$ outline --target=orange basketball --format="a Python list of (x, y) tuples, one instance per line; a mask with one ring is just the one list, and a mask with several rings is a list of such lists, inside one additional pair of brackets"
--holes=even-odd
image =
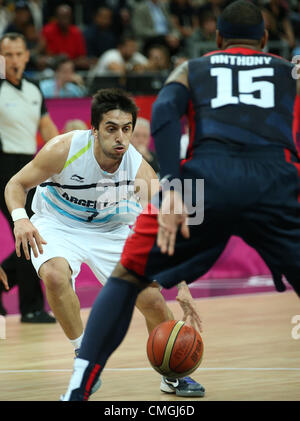
[(187, 376), (197, 369), (201, 362), (203, 354), (203, 342), (201, 337), (197, 330), (192, 327), (187, 325), (182, 321), (171, 320), (160, 324), (151, 332), (147, 342), (147, 352), (148, 358), (153, 368), (162, 375), (171, 378), (179, 378)]

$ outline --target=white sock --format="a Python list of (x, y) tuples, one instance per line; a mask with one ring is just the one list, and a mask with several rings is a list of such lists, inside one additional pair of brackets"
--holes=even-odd
[(70, 341), (72, 344), (75, 350), (80, 348), (82, 341), (84, 333), (84, 331), (81, 336), (76, 339), (71, 340), (70, 338)]

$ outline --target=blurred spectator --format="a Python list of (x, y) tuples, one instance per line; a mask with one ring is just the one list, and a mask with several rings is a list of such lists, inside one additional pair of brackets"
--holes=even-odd
[(88, 129), (88, 125), (83, 121), (84, 120), (78, 119), (67, 120), (63, 128), (63, 133), (67, 133), (74, 130), (86, 130)]
[(43, 25), (43, 9), (42, 11), (43, 1), (41, 0), (27, 0), (27, 3), (31, 13), (34, 25), (37, 31), (41, 32)]
[[(291, 49), (295, 47), (295, 38), (293, 28), (289, 19), (289, 9), (288, 5), (285, 1), (277, 0), (269, 0), (268, 4), (265, 4), (262, 10), (263, 15), (265, 22), (266, 27), (269, 32), (269, 40), (274, 41), (285, 40), (288, 44)], [(276, 54), (280, 54), (280, 50), (271, 48), (268, 50)]]
[(133, 11), (132, 18), (132, 26), (136, 37), (140, 40), (141, 44), (140, 46), (145, 52), (149, 47), (150, 45), (157, 44), (163, 44), (167, 46), (172, 56), (180, 50), (180, 42), (181, 36), (178, 30), (174, 27), (166, 4), (159, 0), (146, 0), (148, 1), (143, 1), (137, 4)]
[(195, 30), (195, 32), (187, 39), (185, 47), (185, 51), (187, 56), (191, 58), (197, 57), (202, 55), (212, 50), (210, 46), (206, 49), (200, 44), (207, 41), (211, 41), (215, 42), (216, 32), (216, 19), (214, 15), (210, 12), (205, 12), (207, 13), (202, 14), (199, 23), (199, 28)]
[(138, 47), (137, 42), (135, 38), (126, 36), (120, 40), (117, 48), (106, 51), (99, 59), (95, 67), (91, 70), (90, 75), (93, 76), (97, 76), (110, 74), (125, 75), (126, 73), (144, 71), (148, 63), (147, 58), (138, 51)]
[(23, 34), (26, 40), (27, 47), (30, 52), (30, 59), (27, 65), (27, 71), (30, 70), (38, 70), (39, 68), (38, 63), (40, 58), (40, 54), (41, 54), (44, 48), (44, 46), (41, 39), (40, 38), (39, 33), (34, 24), (32, 23), (28, 23), (24, 29), (24, 30)]
[(152, 167), (155, 172), (159, 174), (159, 165), (155, 153), (150, 150), (149, 147), (151, 139), (151, 135), (150, 122), (146, 119), (138, 116), (136, 123), (134, 131), (132, 135), (131, 142), (136, 149), (141, 153), (143, 157)]
[(11, 11), (6, 5), (6, 1), (4, 0), (0, 0), (0, 37), (2, 36), (5, 30), (12, 20), (13, 16), (12, 12)]
[(191, 2), (191, 0), (170, 0), (170, 16), (172, 20), (174, 25), (184, 39), (191, 36), (199, 24), (198, 21), (198, 17), (196, 11)]
[(13, 19), (7, 27), (5, 28), (4, 33), (20, 33), (24, 35), (25, 29), (26, 28), (28, 24), (33, 24), (33, 20), (28, 4), (24, 1), (17, 1), (15, 5), (15, 8), (14, 15)]
[(151, 71), (158, 72), (156, 71), (163, 72), (169, 72), (171, 69), (171, 63), (169, 50), (163, 45), (153, 45), (148, 49), (147, 53), (148, 63), (146, 67), (146, 70)]
[(124, 35), (132, 35), (131, 26), (131, 5), (135, 1), (127, 0), (85, 0), (83, 13), (84, 19), (84, 24), (88, 26), (93, 19), (96, 12), (99, 7), (109, 7), (113, 12), (113, 28), (115, 35), (119, 38)]
[(216, 20), (222, 11), (230, 1), (228, 0), (207, 0), (206, 4), (203, 5), (198, 8), (198, 12), (199, 20), (201, 21), (202, 16), (207, 13), (212, 14)]
[[(72, 10), (72, 15), (74, 15), (75, 9), (75, 3), (79, 2), (77, 1), (79, 0), (42, 0), (43, 4), (43, 9), (44, 23), (47, 23), (55, 19), (55, 15), (56, 13), (57, 7), (63, 4), (70, 6)], [(90, 23), (92, 19), (90, 19), (89, 22)], [(86, 0), (83, 1), (86, 2)]]
[(113, 26), (113, 12), (109, 7), (103, 6), (97, 9), (94, 19), (94, 23), (87, 28), (84, 33), (85, 39), (86, 41), (87, 53), (89, 57), (98, 59), (104, 52), (110, 49), (116, 48), (117, 44), (117, 38), (112, 28)]
[(20, 0), (15, 3), (14, 17), (9, 25), (5, 28), (5, 33), (20, 33), (25, 37), (28, 50), (30, 51), (30, 59), (27, 66), (26, 71), (36, 70), (40, 67), (37, 65), (37, 61), (44, 48), (44, 44), (40, 37), (40, 24), (35, 25), (35, 20), (31, 11), (31, 7), (34, 3), (34, 7), (38, 7), (39, 1), (26, 1)]
[(72, 10), (70, 6), (64, 4), (57, 7), (55, 17), (55, 21), (49, 23), (45, 25), (42, 31), (42, 34), (45, 41), (46, 49), (46, 54), (50, 56), (64, 54), (74, 61), (76, 68), (85, 69), (89, 69), (89, 62), (86, 56), (86, 49), (85, 40), (80, 28), (72, 24)]
[(74, 63), (69, 58), (61, 57), (57, 59), (55, 67), (55, 73), (54, 78), (50, 79), (46, 79), (40, 82), (40, 88), (45, 98), (63, 98), (82, 97), (86, 95), (86, 91), (83, 80), (80, 75), (76, 74), (74, 71)]
[(114, 12), (114, 27), (115, 33), (119, 38), (126, 35), (132, 35), (131, 21), (132, 11), (131, 4), (130, 0), (105, 0), (106, 4), (111, 7)]
[(290, 13), (289, 17), (291, 22), (296, 40), (297, 44), (300, 44), (300, 2), (298, 2), (298, 5), (296, 9)]

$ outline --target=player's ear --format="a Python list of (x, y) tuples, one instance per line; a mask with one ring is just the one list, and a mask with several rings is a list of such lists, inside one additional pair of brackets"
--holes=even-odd
[(25, 55), (25, 59), (26, 63), (28, 63), (30, 58), (30, 51), (27, 49), (26, 48)]
[(264, 35), (261, 40), (261, 49), (263, 49), (266, 45), (269, 37), (269, 33), (267, 29), (264, 30)]
[(96, 128), (93, 126), (91, 126), (92, 134), (95, 136), (93, 137), (97, 137), (97, 132), (98, 132)]
[(220, 34), (219, 30), (217, 28), (216, 33), (216, 43), (218, 48), (222, 48), (223, 38)]

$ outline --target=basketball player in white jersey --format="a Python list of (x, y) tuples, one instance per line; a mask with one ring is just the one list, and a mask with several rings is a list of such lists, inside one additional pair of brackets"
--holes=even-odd
[[(159, 188), (159, 182), (153, 169), (130, 143), (137, 116), (137, 107), (130, 97), (123, 91), (116, 89), (102, 89), (93, 98), (91, 112), (91, 130), (77, 130), (57, 136), (47, 143), (34, 159), (16, 174), (7, 184), (5, 195), (7, 206), (14, 221), (14, 230), (16, 250), (18, 257), (22, 246), (27, 259), (30, 259), (28, 243), (31, 247), (31, 259), (35, 268), (45, 285), (48, 302), (53, 312), (76, 351), (80, 348), (84, 328), (80, 315), (80, 304), (75, 291), (75, 279), (79, 273), (81, 264), (86, 263), (103, 285), (120, 258), (124, 243), (137, 216)], [(149, 333), (157, 324), (174, 318), (158, 288), (153, 285), (141, 293), (136, 305), (144, 315)], [(27, 191), (37, 186), (32, 206), (35, 215), (29, 220), (24, 209)], [(179, 394), (179, 382), (162, 378), (161, 391)], [(189, 392), (193, 381), (193, 390), (203, 395), (203, 387), (189, 378), (189, 384), (180, 383), (182, 388), (188, 387)], [(178, 299), (184, 299), (189, 290), (186, 284), (182, 283)], [(94, 392), (100, 386), (100, 382), (94, 386)]]

